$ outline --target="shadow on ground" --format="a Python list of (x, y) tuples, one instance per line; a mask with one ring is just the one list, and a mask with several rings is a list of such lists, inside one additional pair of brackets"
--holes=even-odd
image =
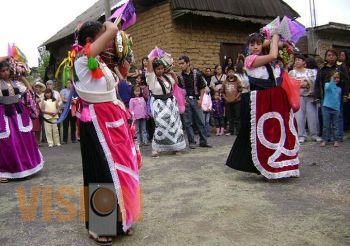
[[(215, 148), (211, 149), (200, 148), (175, 155), (164, 155), (157, 159), (150, 158), (150, 147), (143, 148), (144, 161), (141, 173), (143, 204), (143, 215), (141, 220), (134, 228), (136, 233), (130, 237), (122, 237), (115, 240), (115, 245), (293, 245), (350, 245), (350, 185), (349, 178), (350, 140), (344, 142), (340, 148), (327, 147), (322, 149), (315, 143), (307, 143), (302, 146), (301, 161), (301, 177), (274, 182), (266, 181), (262, 176), (237, 172), (224, 165), (235, 137), (210, 137)], [(39, 174), (27, 179), (0, 184), (0, 231), (0, 245), (94, 245), (88, 238), (83, 223), (79, 219), (79, 189), (82, 184), (82, 171), (79, 144), (69, 144), (57, 149), (41, 148), (46, 162), (43, 171)], [(26, 193), (20, 197), (29, 199), (30, 189), (36, 186), (41, 193), (53, 190), (51, 202), (39, 195), (37, 214), (34, 222), (23, 222), (23, 216), (18, 209), (18, 188), (24, 187)], [(74, 190), (69, 201), (77, 206), (76, 217), (67, 222), (59, 222), (57, 217), (62, 219), (67, 211), (57, 204), (56, 190), (66, 185)]]

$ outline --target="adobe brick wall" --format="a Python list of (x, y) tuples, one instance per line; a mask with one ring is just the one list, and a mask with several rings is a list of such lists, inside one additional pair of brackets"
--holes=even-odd
[(133, 48), (137, 65), (140, 65), (142, 57), (148, 54), (156, 45), (171, 54), (176, 61), (180, 55), (185, 54), (189, 56), (193, 65), (198, 68), (202, 69), (208, 66), (213, 68), (215, 64), (220, 64), (220, 43), (235, 43), (244, 44), (248, 34), (258, 30), (259, 26), (253, 24), (227, 20), (220, 20), (209, 17), (191, 16), (186, 16), (173, 20), (171, 14), (171, 8), (169, 2), (161, 5), (153, 7), (145, 11), (139, 11), (137, 17), (137, 23), (126, 31), (132, 35), (134, 44)]
[(174, 26), (172, 20), (170, 12), (170, 4), (166, 3), (159, 6), (155, 6), (148, 10), (143, 12), (137, 12), (137, 23), (130, 28), (125, 31), (132, 36), (133, 42), (133, 49), (137, 65), (141, 65), (141, 61), (142, 57), (147, 56), (152, 49), (156, 46), (160, 47), (169, 53), (173, 52), (177, 47), (174, 46), (174, 40), (171, 40), (171, 34), (174, 30)]

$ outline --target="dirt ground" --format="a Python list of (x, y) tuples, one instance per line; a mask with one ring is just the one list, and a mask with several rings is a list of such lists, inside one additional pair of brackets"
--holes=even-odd
[[(215, 147), (211, 149), (200, 148), (175, 155), (164, 155), (157, 159), (150, 158), (150, 147), (143, 148), (144, 162), (141, 171), (141, 178), (143, 193), (143, 215), (141, 220), (134, 228), (134, 235), (129, 237), (120, 237), (114, 241), (114, 245), (331, 245), (350, 245), (350, 140), (346, 140), (338, 149), (329, 146), (321, 149), (318, 144), (309, 142), (302, 145), (301, 160), (301, 177), (271, 182), (258, 175), (238, 172), (225, 166), (225, 162), (235, 137), (221, 136), (208, 139)], [(41, 148), (46, 162), (43, 170), (37, 175), (23, 180), (19, 180), (0, 185), (0, 245), (95, 245), (88, 239), (84, 224), (78, 217), (68, 222), (60, 222), (53, 216), (52, 222), (43, 222), (42, 204), (44, 200), (39, 198), (37, 216), (33, 222), (24, 222), (19, 209), (17, 188), (25, 187), (27, 200), (30, 189), (34, 186), (41, 188), (50, 187), (55, 190), (62, 186), (73, 187), (77, 193), (82, 185), (82, 170), (79, 144), (69, 144), (58, 148), (50, 149), (46, 147)], [(52, 212), (60, 209), (53, 198)], [(79, 202), (78, 194), (73, 201)]]

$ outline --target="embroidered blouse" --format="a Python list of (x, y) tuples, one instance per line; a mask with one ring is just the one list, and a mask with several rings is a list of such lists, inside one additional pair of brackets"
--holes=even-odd
[[(154, 95), (164, 95), (162, 88), (154, 72), (146, 72), (146, 81), (149, 87), (149, 89), (152, 93)], [(167, 80), (163, 79), (164, 85), (165, 85), (165, 89), (167, 94), (171, 92), (172, 85), (176, 84), (175, 83), (174, 79), (169, 75), (167, 75), (171, 84), (168, 83)]]
[(219, 77), (217, 77), (217, 75), (212, 76), (211, 78), (210, 87), (215, 89), (216, 90), (221, 90), (223, 82), (227, 79), (225, 78), (227, 78), (225, 74), (223, 74)]
[(102, 92), (106, 92), (107, 90), (107, 82), (105, 77), (99, 78), (101, 79), (96, 79), (92, 78), (91, 73), (91, 72), (88, 68), (87, 63), (88, 65), (88, 57), (86, 56), (81, 56), (76, 60), (74, 64), (76, 73), (80, 81), (76, 83), (76, 87), (83, 90), (87, 91)]
[(300, 88), (300, 92), (301, 96), (312, 96), (314, 93), (314, 88), (315, 82), (317, 75), (317, 70), (315, 69), (306, 69), (303, 71), (298, 71), (294, 69), (289, 72), (289, 75), (298, 80), (306, 80), (310, 88)]
[[(251, 55), (245, 58), (245, 65), (246, 71), (248, 76), (260, 79), (269, 79), (269, 75), (266, 67), (265, 66), (261, 66), (256, 68), (253, 68), (252, 65), (255, 60), (258, 56), (259, 55)], [(275, 77), (276, 78), (280, 77), (281, 71), (280, 67), (276, 64), (276, 65), (272, 67), (273, 73)]]

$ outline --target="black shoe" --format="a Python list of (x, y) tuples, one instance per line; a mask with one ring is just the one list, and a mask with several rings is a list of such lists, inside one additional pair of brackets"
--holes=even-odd
[(72, 143), (77, 143), (77, 141), (76, 140), (72, 140)]
[(207, 144), (199, 144), (199, 147), (211, 148), (214, 147), (210, 145), (206, 143)]
[(189, 146), (190, 149), (195, 149), (196, 147), (197, 146), (193, 143), (190, 143)]
[(62, 144), (65, 144), (63, 145), (67, 144), (67, 141), (63, 141)]

